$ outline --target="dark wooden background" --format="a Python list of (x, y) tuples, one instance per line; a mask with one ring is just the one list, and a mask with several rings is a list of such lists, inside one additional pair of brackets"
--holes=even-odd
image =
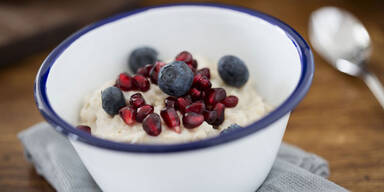
[[(285, 136), (284, 140), (323, 157), (329, 161), (331, 172), (330, 180), (353, 191), (384, 191), (384, 111), (362, 81), (339, 73), (332, 68), (315, 53), (316, 70), (312, 88), (306, 97), (292, 114)], [(25, 161), (21, 145), (16, 136), (18, 132), (34, 124), (43, 120), (36, 109), (33, 99), (33, 82), (39, 66), (52, 48), (45, 50), (21, 59), (21, 61), (0, 69), (0, 191), (54, 191), (47, 182), (36, 173), (32, 166)], [(368, 29), (373, 41), (373, 54), (369, 64), (384, 83), (384, 1), (330, 0), (254, 0), (244, 0), (234, 1), (224, 0), (219, 2), (243, 6), (262, 11), (277, 17), (292, 26), (307, 39), (308, 17), (312, 11), (322, 6), (331, 5), (342, 7), (352, 12), (359, 17)], [(151, 0), (142, 0), (138, 5), (143, 6), (162, 4), (171, 1)], [(174, 0), (171, 2), (182, 2)]]
[(57, 0), (0, 0), (0, 66), (17, 61), (38, 51), (57, 44), (64, 38), (77, 29), (98, 19), (136, 6), (137, 0)]

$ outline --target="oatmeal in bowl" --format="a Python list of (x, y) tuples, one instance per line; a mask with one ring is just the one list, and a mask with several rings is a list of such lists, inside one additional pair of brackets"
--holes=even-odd
[(125, 72), (121, 73), (116, 80), (109, 81), (85, 97), (84, 103), (80, 113), (80, 128), (87, 127), (94, 136), (121, 142), (138, 143), (175, 143), (195, 141), (227, 133), (232, 129), (244, 127), (260, 118), (271, 110), (271, 106), (265, 103), (252, 84), (247, 67), (240, 58), (231, 55), (223, 56), (218, 62), (208, 61), (200, 56), (194, 56), (185, 50), (167, 62), (157, 61), (157, 51), (149, 47), (141, 47), (134, 50), (129, 56), (129, 69), (134, 72), (130, 74)]

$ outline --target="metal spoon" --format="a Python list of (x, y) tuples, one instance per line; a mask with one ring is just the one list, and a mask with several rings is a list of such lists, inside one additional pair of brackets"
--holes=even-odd
[(370, 37), (366, 29), (358, 19), (348, 12), (334, 7), (324, 7), (313, 12), (310, 18), (309, 33), (310, 41), (313, 47), (318, 53), (338, 70), (349, 75), (359, 77), (364, 81), (376, 97), (379, 102), (384, 109), (384, 90), (383, 86), (375, 75), (367, 69), (366, 63), (370, 55), (371, 49)]

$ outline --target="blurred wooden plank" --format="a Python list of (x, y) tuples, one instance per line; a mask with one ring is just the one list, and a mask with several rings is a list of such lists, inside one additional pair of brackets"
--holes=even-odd
[(56, 44), (75, 31), (83, 26), (101, 18), (105, 17), (118, 12), (130, 9), (136, 4), (137, 0), (64, 0), (35, 0), (33, 1), (27, 0), (19, 1), (0, 1), (0, 66), (19, 59), (24, 56), (29, 55), (37, 51), (45, 49)]

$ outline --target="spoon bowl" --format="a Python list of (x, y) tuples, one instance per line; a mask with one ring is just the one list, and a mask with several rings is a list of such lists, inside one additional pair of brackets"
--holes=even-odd
[(359, 77), (364, 80), (376, 97), (384, 109), (384, 88), (376, 76), (368, 70), (366, 64), (369, 58), (371, 51), (371, 41), (368, 32), (362, 23), (350, 13), (344, 10), (334, 7), (324, 7), (315, 11), (311, 14), (309, 26), (309, 33), (310, 41), (314, 49), (329, 63), (338, 70), (349, 75)]

